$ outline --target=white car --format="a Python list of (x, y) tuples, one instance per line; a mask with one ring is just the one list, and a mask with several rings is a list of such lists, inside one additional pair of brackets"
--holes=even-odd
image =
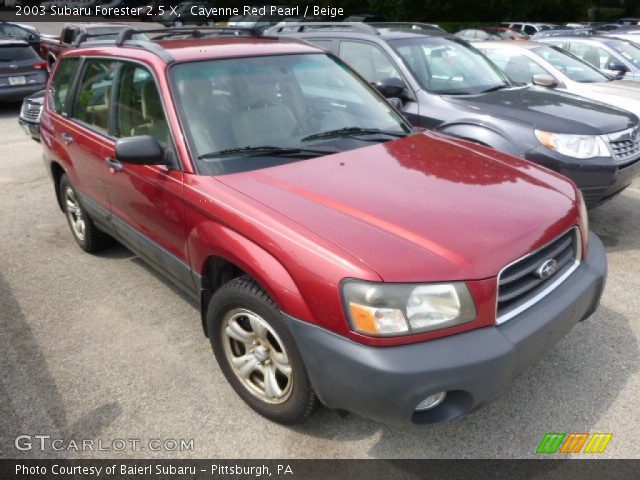
[(629, 111), (640, 116), (640, 82), (621, 80), (613, 80), (589, 64), (559, 48), (536, 42), (481, 42), (473, 45), (491, 59), (514, 83), (533, 84), (564, 91)]

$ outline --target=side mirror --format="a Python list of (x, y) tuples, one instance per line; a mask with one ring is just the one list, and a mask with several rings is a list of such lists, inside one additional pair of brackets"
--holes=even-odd
[(388, 97), (390, 98), (386, 98), (387, 102), (393, 107), (397, 110), (402, 110), (403, 106), (403, 103), (401, 99), (397, 97)]
[(384, 97), (389, 98), (395, 97), (398, 98), (403, 98), (403, 93), (406, 88), (404, 82), (400, 79), (396, 77), (390, 77), (381, 80), (375, 83), (374, 86)]
[(620, 75), (622, 75), (628, 72), (629, 72), (629, 68), (621, 62), (617, 60), (612, 60), (606, 67), (607, 70), (614, 72)]
[(149, 165), (166, 164), (166, 158), (165, 151), (157, 141), (152, 137), (148, 135), (141, 135), (126, 138), (122, 138), (117, 141), (115, 145), (115, 153), (118, 160), (124, 163), (143, 165)]
[(545, 87), (553, 88), (557, 86), (557, 82), (555, 78), (550, 75), (544, 74), (534, 74), (532, 78), (532, 84)]

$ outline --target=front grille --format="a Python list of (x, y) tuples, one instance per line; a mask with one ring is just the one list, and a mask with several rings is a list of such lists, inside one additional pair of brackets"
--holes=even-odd
[(577, 267), (581, 254), (580, 237), (578, 228), (573, 228), (546, 245), (505, 267), (498, 276), (497, 318), (497, 323), (503, 323), (532, 305), (554, 289)]
[(25, 120), (31, 122), (38, 122), (40, 118), (40, 115), (42, 111), (42, 105), (38, 104), (33, 104), (28, 101), (24, 101), (21, 108), (20, 117)]
[(608, 142), (612, 152), (613, 158), (616, 163), (624, 163), (636, 159), (640, 154), (640, 129), (637, 127), (612, 134), (607, 135)]

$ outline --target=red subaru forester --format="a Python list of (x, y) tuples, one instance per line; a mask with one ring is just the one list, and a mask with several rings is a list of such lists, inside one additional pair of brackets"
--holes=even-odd
[(67, 217), (74, 238), (84, 251), (94, 252), (117, 239), (201, 302), (203, 326), (221, 370), (241, 398), (260, 414), (281, 423), (305, 420), (320, 401), (328, 407), (358, 413), (382, 422), (427, 424), (450, 420), (491, 401), (515, 375), (538, 358), (597, 308), (606, 276), (606, 256), (600, 240), (588, 230), (584, 204), (574, 184), (556, 173), (491, 149), (433, 133), (412, 131), (406, 121), (367, 83), (342, 61), (311, 45), (263, 38), (239, 29), (167, 29), (162, 34), (147, 31), (148, 40), (131, 40), (133, 31), (124, 31), (116, 41), (91, 40), (61, 56), (49, 85), (41, 125), (45, 164), (53, 179), (59, 205)]

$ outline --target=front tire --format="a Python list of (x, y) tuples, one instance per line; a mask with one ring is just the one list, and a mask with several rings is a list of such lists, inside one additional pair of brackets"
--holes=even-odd
[(305, 367), (294, 340), (282, 317), (282, 313), (263, 289), (248, 276), (240, 276), (222, 286), (212, 297), (206, 315), (208, 331), (215, 357), (226, 378), (239, 396), (254, 410), (268, 419), (284, 424), (302, 423), (317, 407), (317, 397), (312, 387)]
[(60, 191), (61, 203), (74, 239), (79, 246), (85, 251), (89, 253), (93, 253), (105, 248), (113, 243), (113, 239), (107, 234), (99, 230), (87, 212), (79, 201), (79, 197), (65, 173), (60, 180)]

